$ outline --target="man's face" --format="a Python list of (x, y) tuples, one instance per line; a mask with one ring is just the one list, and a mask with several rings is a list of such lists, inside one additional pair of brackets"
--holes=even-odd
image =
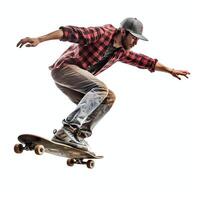
[(131, 48), (137, 44), (138, 40), (138, 38), (134, 36), (130, 33), (128, 33), (124, 38), (122, 42), (123, 43), (123, 47), (127, 50), (131, 49)]

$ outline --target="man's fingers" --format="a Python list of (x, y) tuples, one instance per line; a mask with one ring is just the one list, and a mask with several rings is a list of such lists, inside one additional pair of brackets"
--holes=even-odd
[(181, 79), (178, 75), (174, 74), (173, 76), (178, 79), (181, 80)]
[(190, 72), (186, 71), (183, 71), (184, 73), (190, 75)]
[(17, 43), (17, 47), (21, 47), (23, 44), (23, 39), (21, 40)]
[(21, 44), (21, 40), (17, 43), (16, 47), (17, 47)]
[(17, 43), (17, 47), (21, 48), (21, 47), (29, 41), (29, 38), (27, 37), (22, 39)]
[(21, 43), (19, 47), (21, 48), (24, 44), (25, 43)]
[(185, 71), (184, 72), (179, 75), (181, 75), (187, 78), (189, 77), (187, 75), (191, 74), (190, 73)]
[(17, 43), (17, 47), (21, 48), (25, 43), (21, 40), (21, 41)]
[(173, 70), (171, 74), (176, 78), (180, 80), (181, 80), (181, 77), (179, 76), (183, 76), (187, 78), (188, 78), (188, 75), (190, 75), (190, 72), (183, 70)]

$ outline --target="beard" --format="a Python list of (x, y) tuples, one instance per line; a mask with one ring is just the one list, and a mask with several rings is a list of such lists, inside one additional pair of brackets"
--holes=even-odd
[(125, 39), (123, 39), (121, 43), (122, 43), (122, 45), (125, 50), (129, 50), (130, 49), (125, 41)]
[(121, 43), (124, 49), (127, 50), (128, 50), (128, 47), (126, 41), (127, 34), (126, 33), (123, 37), (122, 35), (121, 42)]
[(129, 34), (126, 34), (126, 35), (122, 37), (121, 43), (124, 49), (126, 50), (130, 50), (133, 46), (132, 44), (132, 46), (128, 45), (127, 40), (127, 35)]

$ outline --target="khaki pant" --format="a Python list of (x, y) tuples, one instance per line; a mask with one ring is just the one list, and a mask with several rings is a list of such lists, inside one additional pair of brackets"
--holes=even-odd
[(115, 96), (113, 92), (107, 88), (107, 86), (93, 75), (87, 71), (77, 66), (73, 65), (66, 64), (62, 67), (57, 69), (53, 69), (51, 73), (57, 87), (65, 94), (77, 105), (76, 109), (65, 119), (63, 121), (64, 126), (65, 124), (77, 127), (80, 130), (84, 137), (88, 137), (92, 135), (92, 130), (98, 121), (109, 111), (113, 104), (115, 100)]

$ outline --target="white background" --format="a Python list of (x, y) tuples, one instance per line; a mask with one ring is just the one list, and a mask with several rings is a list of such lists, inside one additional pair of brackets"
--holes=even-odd
[[(1, 106), (0, 111), (1, 115), (0, 164), (0, 199), (14, 199), (27, 198), (31, 200), (36, 199), (75, 199), (100, 200), (104, 199), (167, 200), (200, 200), (200, 135), (199, 120), (200, 116), (199, 77), (200, 72), (199, 61), (200, 30), (199, 23), (200, 18), (198, 1), (174, 0), (163, 1), (155, 0), (150, 1), (140, 0), (107, 1), (103, 0), (99, 1), (78, 0), (74, 1), (60, 0), (54, 1), (28, 0), (8, 0), (0, 2), (1, 35), (0, 40), (1, 57), (0, 76)], [(48, 138), (52, 138), (52, 129), (61, 127), (61, 121), (76, 107), (56, 87), (51, 77), (48, 68), (70, 44), (66, 42), (52, 41), (40, 44), (37, 48), (16, 48), (16, 43), (25, 36), (36, 37), (57, 30), (60, 25), (95, 26), (111, 23), (117, 27), (122, 20), (127, 17), (136, 17), (144, 23), (144, 34), (150, 42), (139, 41), (137, 46), (133, 50), (157, 59), (168, 66), (178, 69), (184, 69), (192, 72), (189, 79), (184, 78), (180, 81), (167, 74), (159, 72), (153, 73), (120, 63), (115, 64), (110, 69), (98, 76), (104, 82), (114, 91), (117, 97), (116, 103), (110, 112), (98, 125), (94, 130), (94, 134), (88, 140), (94, 151), (106, 158), (96, 161), (96, 166), (92, 171), (84, 166), (66, 167), (65, 159), (46, 154), (40, 157), (31, 152), (18, 155), (13, 152), (13, 147), (17, 140), (18, 135), (24, 133), (33, 133)]]

